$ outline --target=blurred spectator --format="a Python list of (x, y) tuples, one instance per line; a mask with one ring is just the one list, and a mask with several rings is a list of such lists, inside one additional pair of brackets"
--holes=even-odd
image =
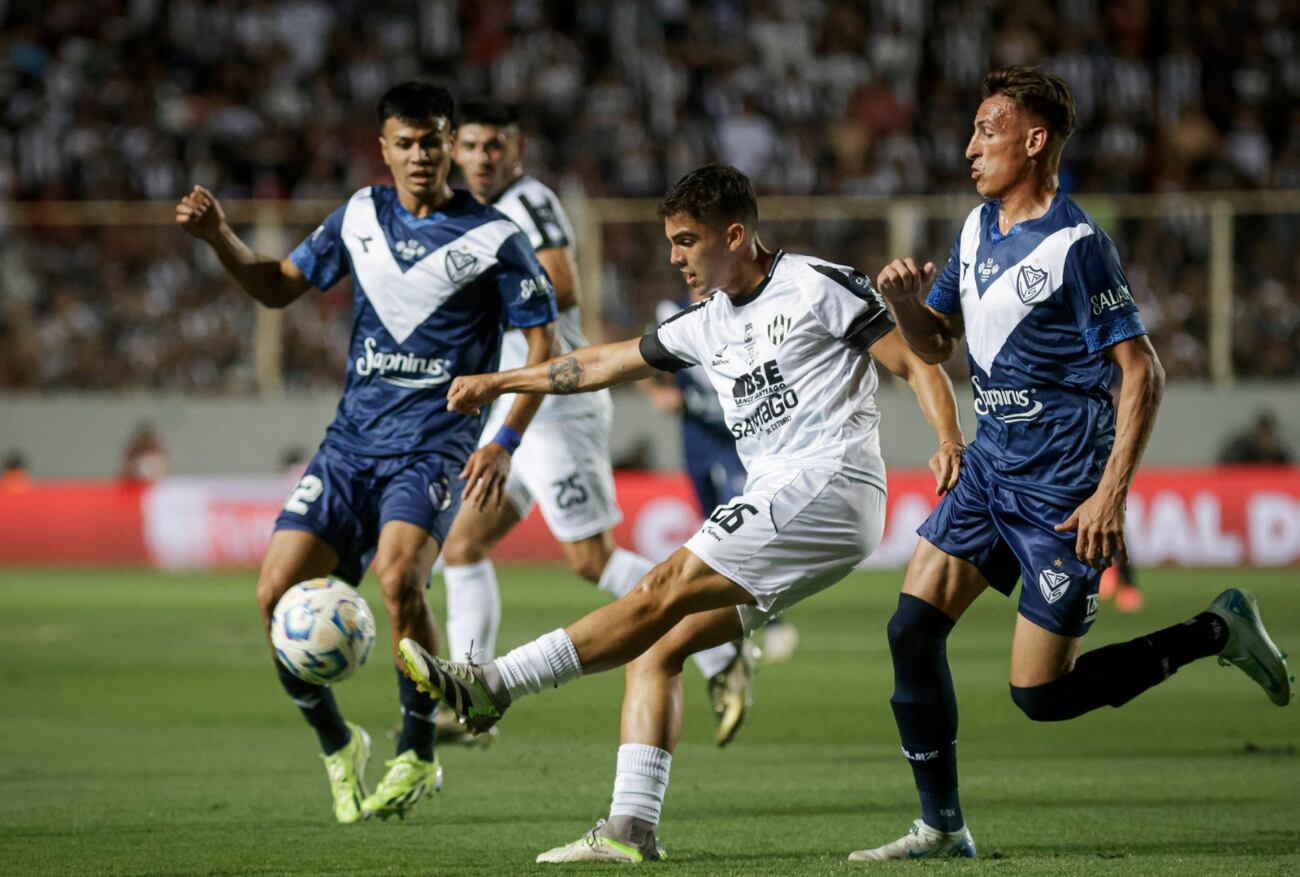
[(30, 486), (30, 475), (26, 459), (20, 451), (10, 451), (5, 457), (3, 462), (0, 466), (0, 493), (17, 493), (26, 491)]
[[(805, 4), (752, 0), (617, 3), (514, 0), (339, 3), (324, 0), (109, 3), (64, 0), (58, 4), (0, 3), (0, 200), (174, 198), (196, 181), (230, 197), (320, 198), (322, 217), (340, 199), (383, 176), (375, 145), (373, 101), (388, 82), (421, 75), (446, 81), (458, 92), (490, 92), (523, 107), (530, 173), (591, 195), (656, 196), (688, 169), (710, 160), (729, 159), (751, 174), (762, 193), (897, 195), (972, 192), (963, 152), (982, 74), (995, 63), (1040, 63), (1068, 78), (1079, 102), (1079, 124), (1061, 172), (1067, 189), (1087, 193), (1300, 187), (1300, 5), (1293, 3), (1186, 2), (826, 0)], [(8, 228), (0, 227), (0, 389), (119, 388), (237, 393), (254, 389), (252, 305), (235, 294), (205, 251), (162, 230), (119, 227)], [(1134, 279), (1133, 292), (1154, 319), (1153, 338), (1175, 377), (1206, 377), (1208, 221), (1197, 215), (1180, 224), (1105, 223)], [(1237, 230), (1235, 367), (1244, 376), (1300, 375), (1300, 263), (1296, 215), (1244, 218)], [(631, 231), (606, 230), (606, 294), (611, 335), (637, 331), (663, 296), (659, 230), (648, 224)], [(350, 302), (345, 292), (301, 303), (286, 314), (284, 375), (290, 389), (338, 387), (344, 366), (338, 332)], [(882, 246), (863, 231), (834, 224), (772, 240), (872, 269)], [(917, 250), (942, 259), (960, 219), (921, 236)], [(311, 230), (284, 229), (284, 251)]]
[(1277, 430), (1277, 424), (1274, 415), (1268, 411), (1262, 411), (1256, 418), (1250, 429), (1231, 439), (1220, 454), (1220, 462), (1226, 464), (1271, 465), (1290, 465), (1294, 458), (1292, 452), (1283, 442)]
[(120, 477), (126, 480), (139, 481), (154, 481), (166, 476), (170, 469), (170, 456), (161, 438), (151, 423), (143, 420), (137, 427), (124, 449)]

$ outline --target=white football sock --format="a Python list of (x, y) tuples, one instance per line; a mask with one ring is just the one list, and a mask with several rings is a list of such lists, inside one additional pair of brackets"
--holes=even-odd
[(695, 653), (691, 659), (707, 680), (726, 669), (736, 658), (738, 654), (738, 647), (736, 643), (730, 642)]
[(445, 624), (448, 643), (448, 655), (452, 661), (464, 661), (472, 648), (473, 654), (470, 660), (475, 663), (486, 663), (494, 657), (495, 641), (499, 629), (501, 614), (500, 594), (493, 564), (486, 559), (475, 564), (448, 566), (443, 569), (447, 604)]
[(509, 694), (511, 702), (526, 694), (538, 693), (546, 688), (552, 688), (581, 677), (582, 671), (580, 659), (568, 634), (561, 628), (544, 635), (533, 641), (517, 648), (493, 662)]
[(644, 820), (653, 824), (658, 825), (669, 778), (672, 755), (665, 750), (645, 744), (624, 744), (619, 747), (617, 759), (617, 769), (610, 812), (610, 817), (625, 816)]
[(633, 552), (620, 548), (616, 548), (602, 571), (598, 584), (599, 589), (611, 594), (616, 598), (621, 597), (633, 589), (636, 585), (654, 566), (653, 562)]

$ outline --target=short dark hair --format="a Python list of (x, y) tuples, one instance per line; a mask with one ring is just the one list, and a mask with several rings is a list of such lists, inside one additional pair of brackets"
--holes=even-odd
[(384, 93), (378, 105), (378, 118), (381, 128), (389, 117), (409, 122), (417, 122), (436, 117), (446, 118), (450, 122), (454, 122), (455, 103), (450, 93), (443, 87), (429, 83), (417, 81), (406, 81), (393, 86)]
[(460, 107), (457, 120), (457, 125), (478, 124), (500, 127), (507, 127), (519, 124), (519, 113), (513, 105), (495, 99), (478, 97), (465, 100)]
[(981, 94), (984, 99), (1000, 94), (1008, 96), (1019, 106), (1035, 114), (1045, 122), (1050, 132), (1058, 138), (1057, 148), (1062, 147), (1074, 130), (1077, 116), (1074, 98), (1068, 85), (1063, 79), (1038, 67), (1013, 66), (988, 72), (982, 83)]
[(660, 217), (664, 218), (683, 213), (708, 226), (721, 227), (737, 222), (750, 226), (756, 223), (758, 218), (757, 201), (751, 182), (745, 174), (730, 165), (711, 164), (692, 171), (679, 180), (660, 201), (658, 212)]

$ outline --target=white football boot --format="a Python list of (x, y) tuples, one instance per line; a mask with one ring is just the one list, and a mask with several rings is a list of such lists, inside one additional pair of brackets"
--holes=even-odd
[(666, 854), (658, 843), (657, 832), (651, 830), (639, 844), (610, 837), (606, 820), (602, 819), (581, 838), (564, 846), (554, 848), (537, 856), (537, 863), (561, 863), (595, 862), (629, 864), (639, 864), (644, 861), (658, 861), (666, 859)]
[(848, 856), (849, 861), (856, 862), (927, 858), (976, 858), (976, 847), (970, 832), (965, 826), (954, 832), (946, 832), (930, 827), (918, 818), (907, 834), (895, 841), (874, 849), (855, 851)]

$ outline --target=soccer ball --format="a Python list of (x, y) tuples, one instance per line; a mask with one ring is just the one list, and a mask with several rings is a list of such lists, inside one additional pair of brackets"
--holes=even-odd
[(305, 581), (293, 586), (278, 601), (272, 617), (271, 636), (277, 659), (295, 676), (307, 682), (319, 685), (333, 684), (347, 678), (363, 665), (371, 652), (375, 637), (374, 619), (365, 601), (355, 589), (340, 580), (326, 577)]

